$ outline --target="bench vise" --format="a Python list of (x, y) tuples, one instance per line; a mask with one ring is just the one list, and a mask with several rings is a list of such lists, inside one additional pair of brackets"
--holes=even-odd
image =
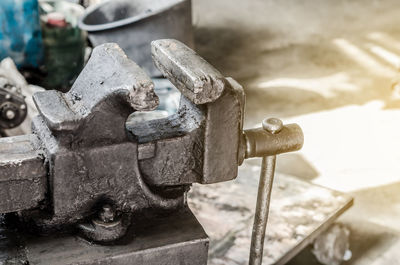
[[(3, 216), (0, 240), (0, 264), (78, 264), (83, 265), (102, 264), (180, 264), (207, 265), (208, 237), (187, 206), (186, 195), (192, 183), (206, 184), (232, 180), (237, 177), (237, 168), (246, 158), (270, 156), (300, 149), (303, 143), (303, 135), (300, 127), (295, 124), (280, 126), (279, 132), (261, 128), (243, 130), (245, 95), (243, 89), (235, 80), (225, 77), (188, 47), (175, 40), (159, 40), (152, 43), (152, 55), (155, 65), (182, 93), (179, 110), (168, 118), (139, 122), (129, 121), (128, 116), (135, 111), (148, 111), (157, 108), (158, 98), (153, 89), (154, 85), (141, 68), (128, 58), (116, 44), (105, 44), (95, 48), (90, 59), (69, 92), (48, 91), (36, 93), (33, 98), (40, 114), (32, 121), (33, 134), (0, 139), (0, 212)], [(267, 127), (276, 125), (273, 121)]]

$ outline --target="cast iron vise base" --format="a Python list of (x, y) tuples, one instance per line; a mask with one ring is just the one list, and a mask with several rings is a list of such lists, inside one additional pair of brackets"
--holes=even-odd
[(181, 210), (167, 216), (155, 217), (138, 221), (127, 233), (126, 238), (107, 245), (93, 244), (78, 236), (63, 234), (57, 234), (41, 237), (30, 234), (16, 235), (11, 229), (0, 231), (0, 249), (1, 253), (0, 264), (13, 264), (67, 265), (77, 264), (82, 265), (121, 265), (142, 264), (159, 265), (163, 264), (202, 265), (207, 264), (208, 238), (200, 224), (189, 210)]
[(205, 265), (207, 261), (208, 238), (187, 206), (186, 194), (192, 183), (213, 183), (231, 180), (237, 177), (237, 167), (248, 157), (266, 157), (262, 172), (252, 248), (251, 264), (260, 264), (263, 252), (257, 251), (263, 243), (276, 154), (299, 150), (304, 142), (301, 128), (295, 124), (283, 126), (278, 119), (266, 120), (261, 128), (243, 131), (245, 95), (242, 87), (231, 78), (226, 78), (188, 47), (175, 40), (159, 40), (152, 43), (152, 54), (155, 65), (182, 93), (179, 112), (166, 118), (141, 122), (125, 122), (133, 111), (152, 110), (158, 106), (158, 99), (153, 90), (154, 85), (141, 68), (131, 61), (116, 44), (106, 44), (96, 47), (88, 63), (69, 92), (48, 91), (36, 93), (33, 98), (40, 114), (33, 121), (33, 134), (0, 139), (0, 213), (5, 214), (3, 236), (0, 240), (0, 262), (7, 264), (86, 264), (122, 264), (178, 264)]

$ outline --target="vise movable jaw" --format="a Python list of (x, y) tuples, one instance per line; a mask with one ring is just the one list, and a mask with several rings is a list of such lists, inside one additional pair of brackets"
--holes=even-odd
[[(152, 56), (157, 67), (182, 93), (179, 112), (167, 118), (137, 123), (127, 120), (131, 112), (156, 109), (159, 101), (153, 90), (153, 83), (137, 65), (129, 59), (116, 44), (106, 44), (96, 47), (88, 63), (69, 92), (46, 91), (35, 94), (34, 99), (40, 115), (33, 120), (33, 134), (0, 139), (0, 188), (1, 192), (0, 213), (17, 212), (22, 222), (31, 226), (37, 231), (47, 233), (51, 231), (77, 227), (89, 241), (106, 242), (121, 240), (132, 240), (130, 230), (133, 225), (133, 234), (139, 234), (140, 220), (162, 216), (170, 217), (180, 213), (193, 221), (182, 223), (198, 226), (194, 218), (187, 215), (186, 193), (192, 183), (213, 183), (231, 180), (237, 177), (237, 168), (245, 158), (298, 150), (302, 146), (303, 138), (301, 130), (297, 125), (286, 125), (277, 136), (259, 129), (243, 131), (243, 124), (245, 97), (242, 87), (233, 79), (224, 77), (214, 68), (185, 45), (175, 40), (160, 40), (152, 42)], [(172, 258), (169, 264), (206, 264), (206, 255), (196, 258), (189, 255), (190, 250), (180, 259)], [(192, 227), (191, 231), (203, 240), (201, 249), (207, 251), (207, 238), (202, 230)], [(146, 260), (147, 264), (158, 264), (140, 254), (126, 260), (138, 262)], [(139, 249), (135, 247), (127, 252), (132, 253)], [(183, 260), (187, 259), (189, 263), (175, 263)], [(112, 264), (111, 263), (87, 263), (78, 264)], [(176, 251), (185, 251), (179, 246)]]

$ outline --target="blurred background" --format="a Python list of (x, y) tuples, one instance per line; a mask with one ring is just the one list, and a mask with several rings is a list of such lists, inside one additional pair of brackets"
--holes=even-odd
[[(400, 137), (400, 2), (396, 0), (254, 0), (192, 0), (193, 41), (188, 39), (186, 43), (194, 48), (197, 52), (226, 76), (232, 77), (243, 85), (247, 98), (245, 118), (245, 128), (257, 127), (265, 117), (279, 117), (286, 123), (298, 123), (304, 131), (305, 143), (302, 151), (279, 156), (277, 163), (277, 180), (282, 176), (290, 176), (296, 179), (351, 195), (355, 204), (336, 221), (348, 229), (351, 254), (347, 253), (343, 264), (361, 265), (398, 264), (400, 259)], [(30, 21), (31, 29), (24, 27), (16, 30), (30, 31), (31, 37), (30, 44), (24, 39), (25, 49), (35, 49), (34, 53), (24, 52), (24, 56), (7, 51), (4, 45), (8, 42), (4, 28), (0, 39), (2, 46), (1, 58), (11, 57), (25, 80), (24, 87), (33, 87), (33, 91), (48, 89), (68, 90), (89, 56), (94, 41), (90, 27), (95, 22), (88, 20), (82, 20), (86, 26), (78, 23), (86, 11), (102, 1), (64, 1), (31, 1), (32, 6), (37, 6), (37, 14), (27, 7), (21, 9), (30, 14), (19, 18), (35, 20), (37, 25)], [(248, 257), (244, 254), (236, 251), (232, 246), (238, 244), (235, 230), (230, 238), (210, 256), (210, 264), (244, 264)], [(165, 96), (166, 104), (155, 117), (168, 115), (176, 109), (177, 97), (171, 85), (161, 80), (154, 74), (160, 94), (170, 92), (171, 97)], [(254, 197), (248, 204), (250, 208), (254, 207), (258, 171), (254, 170), (245, 180), (238, 180), (236, 189), (248, 190)], [(320, 264), (310, 246), (298, 251), (288, 264)], [(211, 218), (201, 206), (194, 211), (204, 212), (199, 218), (212, 238), (215, 230), (220, 229), (216, 223), (209, 222)], [(3, 128), (5, 135), (26, 133), (29, 128), (16, 132), (14, 126)], [(256, 159), (245, 162), (244, 168), (259, 167), (260, 161)], [(0, 4), (4, 8), (13, 1), (6, 0)], [(238, 199), (235, 190), (230, 198), (233, 202)], [(211, 194), (214, 188), (210, 186), (203, 192)], [(17, 9), (18, 5), (14, 5), (7, 10)], [(196, 198), (191, 206), (196, 209)], [(216, 187), (215, 196), (221, 195)], [(238, 222), (245, 220), (238, 216)], [(29, 92), (25, 99), (29, 102)], [(324, 264), (337, 264), (332, 261)]]
[[(251, 128), (266, 116), (280, 117), (286, 122), (297, 122), (303, 127), (306, 142), (301, 152), (279, 156), (277, 163), (277, 171), (333, 189), (350, 193), (355, 198), (354, 205), (340, 220), (351, 228), (350, 244), (353, 252), (352, 260), (344, 264), (398, 264), (400, 257), (399, 253), (400, 187), (400, 141), (399, 137), (400, 127), (396, 122), (400, 119), (399, 90), (400, 44), (399, 15), (400, 3), (394, 0), (322, 1), (267, 1), (260, 0), (238, 1), (224, 1), (194, 0), (193, 5), (196, 45), (197, 51), (226, 75), (233, 77), (244, 86), (247, 98), (245, 125)], [(294, 259), (291, 264), (314, 264), (307, 250)]]

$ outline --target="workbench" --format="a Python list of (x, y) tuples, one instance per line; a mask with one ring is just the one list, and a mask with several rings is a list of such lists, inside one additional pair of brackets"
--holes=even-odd
[[(304, 181), (292, 176), (281, 174), (277, 171), (273, 188), (265, 242), (263, 264), (273, 264), (278, 265), (285, 264), (311, 243), (322, 233), (331, 226), (338, 217), (352, 205), (353, 201), (351, 197), (345, 194), (335, 191)], [(190, 207), (210, 238), (209, 265), (248, 265), (249, 251), (254, 214), (254, 208), (257, 192), (259, 173), (260, 167), (245, 163), (239, 169), (239, 175), (236, 180), (219, 184), (207, 185), (195, 185), (189, 195), (189, 201)]]

